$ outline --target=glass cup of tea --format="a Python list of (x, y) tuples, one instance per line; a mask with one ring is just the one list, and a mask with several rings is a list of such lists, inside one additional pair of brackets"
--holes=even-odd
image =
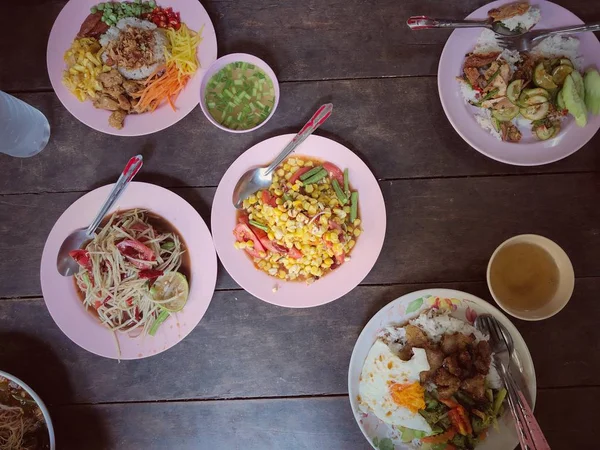
[(565, 307), (572, 295), (574, 287), (574, 271), (571, 261), (562, 248), (548, 238), (532, 234), (513, 236), (501, 244), (493, 253), (487, 266), (487, 284), (493, 298), (504, 311), (517, 318), (530, 321), (542, 320), (553, 316)]

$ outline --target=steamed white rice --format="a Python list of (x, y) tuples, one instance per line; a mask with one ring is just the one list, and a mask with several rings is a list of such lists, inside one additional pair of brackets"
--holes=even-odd
[[(153, 50), (156, 61), (154, 64), (131, 70), (120, 67), (116, 67), (122, 76), (128, 79), (135, 80), (145, 79), (155, 72), (158, 67), (165, 62), (165, 55), (164, 50), (168, 42), (166, 37), (161, 30), (157, 29), (157, 27), (154, 23), (136, 18), (129, 17), (119, 20), (116, 25), (109, 28), (106, 33), (101, 36), (99, 42), (104, 47), (119, 37), (121, 30), (124, 30), (127, 26), (147, 30), (152, 30), (155, 40)], [(105, 63), (107, 61), (108, 55), (103, 53), (102, 58)]]
[(486, 130), (493, 136), (497, 139), (501, 141), (502, 139), (501, 135), (494, 127), (492, 121), (491, 113), (489, 109), (481, 108), (473, 115), (475, 119), (482, 129)]
[(546, 38), (534, 48), (532, 53), (549, 58), (560, 57), (565, 57), (570, 59), (578, 70), (582, 72), (583, 66), (583, 58), (579, 53), (580, 42), (576, 37), (561, 35), (553, 35)]
[(502, 20), (501, 22), (504, 26), (510, 30), (515, 30), (519, 28), (522, 30), (528, 30), (538, 23), (541, 18), (541, 14), (539, 8), (535, 7), (530, 7), (528, 11), (525, 14)]

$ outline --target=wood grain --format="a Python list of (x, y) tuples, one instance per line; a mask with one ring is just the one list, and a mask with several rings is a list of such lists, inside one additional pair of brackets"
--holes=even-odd
[[(357, 288), (340, 300), (321, 307), (303, 310), (274, 307), (256, 299), (244, 291), (221, 291), (216, 293), (205, 317), (189, 336), (170, 350), (148, 359), (120, 362), (98, 357), (76, 346), (54, 324), (41, 299), (0, 301), (0, 367), (22, 378), (51, 404), (197, 399), (302, 396), (347, 393), (347, 368), (356, 339), (369, 319), (387, 303), (406, 293), (430, 287), (446, 287), (469, 292), (489, 300), (485, 283), (455, 283), (418, 285), (366, 286)], [(600, 304), (595, 298), (600, 286), (600, 278), (577, 279), (575, 293), (569, 305), (557, 316), (542, 322), (514, 321), (530, 349), (536, 369), (538, 386), (542, 388), (598, 385), (599, 362), (596, 351), (581, 342), (592, 343), (600, 341), (600, 330), (597, 326)], [(39, 367), (53, 368), (46, 372)]]
[[(72, 406), (52, 409), (59, 445), (63, 449), (112, 450), (155, 449), (176, 448), (181, 450), (192, 449), (278, 450), (282, 449), (307, 450), (320, 449), (343, 450), (371, 450), (353, 417), (348, 400), (346, 396), (324, 398), (268, 399), (240, 401), (178, 402), (150, 404), (131, 404)], [(600, 400), (600, 388), (575, 388), (559, 390), (544, 390), (539, 393), (536, 415), (553, 450), (588, 449), (595, 438), (595, 418), (592, 413)]]
[(372, 169), (377, 178), (384, 179), (591, 171), (600, 166), (600, 154), (595, 150), (600, 143), (600, 133), (577, 153), (561, 162), (541, 167), (521, 168), (498, 163), (480, 154), (463, 141), (448, 122), (439, 101), (435, 78), (409, 78), (299, 83), (283, 84), (280, 106), (273, 119), (257, 132), (240, 135), (224, 132), (211, 125), (198, 107), (182, 121), (162, 132), (147, 136), (128, 138), (106, 135), (95, 131), (79, 122), (63, 107), (52, 93), (25, 94), (20, 97), (41, 109), (49, 118), (52, 136), (48, 147), (35, 158), (19, 159), (0, 154), (0, 167), (14, 176), (0, 178), (0, 193), (22, 193), (84, 191), (113, 181), (129, 157), (137, 153), (145, 155), (145, 166), (137, 179), (172, 187), (195, 187), (216, 186), (227, 169), (240, 154), (253, 145), (275, 135), (297, 132), (319, 105), (330, 101), (334, 103), (334, 114), (317, 133), (342, 143), (362, 157)]
[[(600, 260), (596, 257), (600, 252), (600, 210), (596, 207), (600, 202), (599, 179), (594, 173), (550, 175), (385, 181), (380, 182), (386, 204), (388, 226), (383, 250), (374, 268), (363, 282), (367, 284), (474, 281), (484, 280), (487, 261), (497, 245), (515, 234), (536, 233), (549, 237), (563, 246), (573, 262), (577, 276), (600, 276)], [(82, 194), (78, 193), (0, 196), (0, 248), (5, 256), (0, 261), (0, 297), (40, 296), (39, 267), (44, 243), (53, 225), (63, 211)], [(191, 203), (208, 223), (214, 188), (172, 189)], [(220, 289), (233, 289), (239, 286), (221, 269), (216, 287)], [(367, 231), (361, 239), (369, 239)]]
[[(273, 2), (269, 0), (255, 0), (251, 2), (240, 0), (207, 0), (202, 2), (208, 12), (215, 27), (220, 55), (237, 52), (251, 53), (264, 59), (273, 66), (280, 80), (287, 81), (374, 77), (435, 75), (440, 54), (450, 32), (442, 30), (411, 31), (406, 25), (406, 19), (412, 15), (426, 15), (445, 18), (462, 18), (488, 1), (484, 0), (453, 0), (437, 2), (378, 0), (375, 8), (372, 3), (359, 0), (311, 0), (300, 2)], [(0, 43), (0, 67), (11, 67), (0, 74), (0, 89), (13, 91), (51, 88), (44, 63), (48, 36), (56, 17), (66, 2), (62, 0), (27, 0), (11, 4), (12, 17), (27, 17), (27, 27), (19, 20), (8, 20), (2, 29)], [(598, 14), (591, 2), (584, 0), (558, 2), (589, 21), (598, 20)], [(13, 50), (14, 42), (19, 42), (19, 52)]]

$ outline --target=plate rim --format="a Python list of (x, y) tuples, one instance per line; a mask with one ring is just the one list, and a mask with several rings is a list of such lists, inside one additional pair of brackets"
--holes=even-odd
[[(584, 146), (593, 138), (600, 128), (600, 121), (596, 124), (595, 131), (568, 151), (554, 157), (536, 161), (526, 162), (528, 161), (519, 162), (507, 157), (499, 156), (479, 146), (461, 129), (460, 125), (450, 112), (450, 107), (446, 102), (443, 94), (446, 90), (442, 88), (442, 78), (441, 73), (443, 69), (442, 64), (448, 57), (450, 50), (451, 41), (459, 39), (460, 32), (465, 30), (456, 30), (451, 33), (444, 45), (439, 61), (436, 75), (437, 79), (438, 95), (447, 119), (460, 137), (472, 148), (483, 155), (493, 160), (509, 165), (523, 167), (533, 167), (542, 166), (556, 162), (566, 158), (574, 154)], [(486, 11), (490, 8), (503, 4), (512, 2), (512, 0), (497, 0), (481, 6), (468, 15), (466, 19), (471, 19)], [(566, 8), (550, 1), (545, 0), (532, 6), (538, 6), (543, 4), (569, 14), (574, 17), (579, 25), (584, 23), (579, 17)], [(493, 143), (499, 142), (488, 132), (484, 130), (489, 136)], [(595, 35), (593, 36), (600, 50), (600, 42)], [(589, 124), (586, 126), (591, 128), (595, 125)], [(478, 126), (474, 120), (472, 126)]]
[[(88, 127), (98, 132), (114, 136), (127, 137), (144, 136), (162, 131), (174, 125), (186, 117), (195, 109), (199, 102), (195, 101), (191, 102), (184, 112), (179, 108), (176, 115), (167, 120), (164, 120), (157, 125), (152, 126), (147, 130), (137, 132), (129, 131), (125, 125), (120, 131), (109, 126), (104, 129), (87, 119), (82, 119), (69, 103), (62, 98), (68, 95), (73, 96), (68, 90), (63, 92), (61, 79), (62, 75), (55, 75), (50, 71), (51, 60), (54, 56), (50, 44), (59, 32), (57, 26), (59, 20), (73, 5), (83, 3), (82, 0), (69, 0), (61, 9), (54, 21), (47, 40), (46, 49), (46, 69), (53, 91), (63, 107), (68, 111), (71, 116)], [(200, 84), (207, 70), (218, 57), (218, 45), (215, 28), (211, 18), (203, 4), (199, 1), (189, 0), (165, 0), (171, 6), (180, 1), (188, 2), (195, 7), (199, 7), (207, 19), (205, 23), (202, 38), (210, 46), (211, 52), (207, 61), (200, 60), (201, 65), (181, 93), (188, 91), (188, 95), (200, 96)], [(64, 54), (67, 49), (62, 49), (60, 55)], [(92, 3), (98, 3), (94, 0), (86, 0)], [(88, 99), (80, 103), (89, 103)], [(123, 0), (111, 0), (121, 2)], [(75, 29), (74, 40), (77, 31)], [(93, 108), (90, 102), (89, 107)], [(200, 49), (199, 45), (198, 54)]]
[[(203, 277), (204, 283), (202, 289), (206, 289), (206, 293), (211, 293), (207, 300), (199, 297), (198, 302), (204, 301), (205, 305), (201, 306), (202, 311), (198, 316), (197, 320), (185, 333), (181, 333), (173, 342), (157, 351), (134, 355), (112, 354), (106, 354), (96, 348), (84, 345), (73, 338), (74, 332), (65, 330), (66, 327), (62, 320), (57, 320), (56, 315), (53, 311), (56, 305), (49, 307), (47, 298), (48, 294), (48, 284), (51, 280), (44, 282), (45, 278), (53, 276), (49, 271), (56, 270), (55, 264), (56, 254), (50, 254), (51, 239), (54, 234), (59, 232), (58, 224), (70, 211), (82, 206), (88, 196), (101, 194), (98, 193), (105, 190), (107, 195), (109, 190), (115, 184), (108, 184), (92, 190), (77, 198), (62, 212), (53, 225), (46, 239), (42, 253), (39, 272), (42, 295), (46, 309), (59, 329), (68, 339), (79, 347), (93, 354), (110, 359), (123, 360), (137, 360), (155, 356), (173, 347), (181, 342), (195, 329), (206, 314), (214, 296), (216, 286), (218, 267), (217, 257), (209, 227), (200, 214), (188, 201), (174, 192), (161, 186), (151, 183), (132, 181), (123, 195), (124, 197), (131, 188), (147, 191), (151, 190), (160, 191), (176, 201), (181, 202), (189, 207), (189, 212), (193, 211), (195, 219), (200, 228), (195, 231), (203, 236), (210, 247), (199, 250), (203, 264), (202, 269), (207, 275)], [(104, 328), (90, 313), (86, 312), (93, 321), (107, 333), (111, 331)], [(121, 202), (117, 202), (110, 210), (107, 215), (119, 210)], [(171, 222), (171, 218), (165, 218)]]
[[(357, 425), (368, 443), (376, 450), (370, 439), (356, 415), (353, 402), (353, 398), (358, 394), (350, 388), (353, 386), (351, 370), (357, 358), (356, 354), (358, 345), (360, 341), (365, 339), (367, 331), (383, 312), (393, 304), (399, 303), (408, 298), (414, 297), (416, 299), (425, 295), (429, 295), (446, 298), (451, 298), (466, 299), (472, 301), (483, 309), (489, 310), (494, 317), (501, 317), (502, 324), (506, 326), (510, 334), (515, 337), (523, 343), (524, 354), (519, 356), (525, 358), (524, 365), (529, 365), (531, 368), (532, 378), (528, 383), (527, 387), (532, 400), (532, 411), (534, 410), (537, 398), (537, 376), (535, 370), (535, 366), (529, 349), (526, 342), (519, 331), (508, 317), (501, 311), (492, 304), (473, 294), (467, 292), (454, 289), (433, 287), (419, 290), (406, 293), (383, 305), (369, 320), (364, 326), (355, 342), (349, 362), (347, 382), (348, 390), (348, 399), (351, 411)], [(518, 441), (515, 441), (514, 446), (518, 445)]]
[[(268, 145), (269, 141), (274, 141), (278, 140), (285, 141), (291, 140), (295, 135), (294, 133), (286, 133), (267, 138), (253, 145), (243, 152), (229, 167), (221, 179), (215, 193), (211, 210), (211, 225), (215, 247), (220, 260), (227, 272), (238, 285), (247, 292), (262, 301), (278, 306), (292, 308), (308, 308), (320, 306), (337, 300), (356, 288), (372, 270), (378, 260), (384, 245), (387, 225), (387, 213), (382, 191), (377, 179), (369, 167), (358, 155), (343, 144), (330, 138), (314, 134), (310, 135), (302, 145), (288, 157), (310, 155), (310, 150), (306, 147), (318, 140), (327, 145), (333, 145), (342, 149), (368, 172), (370, 176), (369, 182), (377, 187), (376, 192), (378, 204), (383, 220), (377, 224), (381, 227), (380, 234), (375, 236), (375, 245), (377, 250), (372, 262), (360, 279), (335, 293), (334, 297), (325, 300), (313, 295), (308, 303), (300, 305), (282, 301), (282, 295), (278, 295), (273, 298), (266, 297), (265, 293), (262, 294), (252, 287), (248, 288), (247, 282), (243, 284), (238, 281), (240, 276), (237, 270), (231, 271), (231, 260), (223, 258), (220, 238), (219, 224), (215, 223), (217, 215), (217, 209), (221, 207), (218, 201), (219, 197), (227, 194), (226, 190), (234, 188), (226, 178), (233, 176), (231, 172), (237, 170), (240, 164), (245, 164), (245, 160), (251, 153), (260, 151), (261, 146)], [(301, 282), (295, 281), (286, 282), (264, 274), (271, 280), (273, 285), (281, 286), (293, 283), (305, 285)], [(255, 163), (251, 162), (243, 167), (252, 167)], [(264, 155), (267, 163), (270, 155)], [(232, 237), (231, 246), (235, 242)], [(261, 273), (257, 268), (251, 268)], [(318, 284), (316, 283), (310, 286), (312, 287)], [(367, 234), (363, 232), (362, 237)]]

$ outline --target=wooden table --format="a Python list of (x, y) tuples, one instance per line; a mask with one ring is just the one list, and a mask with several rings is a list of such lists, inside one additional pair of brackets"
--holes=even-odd
[[(563, 312), (538, 324), (513, 320), (531, 349), (537, 372), (538, 398), (536, 413), (553, 449), (579, 449), (597, 447), (595, 412), (600, 402), (599, 319), (600, 315), (600, 190), (598, 174), (600, 135), (568, 159), (543, 167), (519, 168), (497, 163), (472, 150), (454, 131), (440, 107), (436, 81), (437, 63), (448, 32), (410, 32), (404, 23), (409, 15), (461, 17), (484, 4), (484, 0), (453, 0), (430, 2), (411, 0), (251, 0), (204, 0), (217, 32), (220, 53), (251, 52), (271, 63), (281, 81), (281, 102), (275, 117), (258, 132), (231, 136), (210, 125), (198, 108), (176, 125), (152, 136), (120, 138), (97, 133), (70, 116), (52, 91), (46, 70), (45, 55), (48, 33), (65, 0), (21, 0), (13, 3), (0, 33), (0, 87), (40, 108), (48, 116), (53, 133), (47, 149), (32, 159), (15, 159), (0, 154), (0, 367), (27, 381), (48, 402), (56, 425), (59, 449), (370, 449), (354, 421), (347, 397), (347, 367), (355, 339), (370, 317), (384, 305), (406, 292), (429, 287), (457, 288), (491, 300), (484, 281), (487, 258), (501, 241), (518, 233), (539, 233), (557, 241), (570, 254), (577, 276), (574, 297)], [(188, 200), (208, 223), (214, 190), (227, 167), (248, 147), (268, 137), (297, 130), (321, 102), (333, 101), (336, 112), (318, 133), (345, 144), (365, 160), (380, 181), (388, 212), (387, 240), (375, 268), (358, 288), (332, 304), (303, 311), (270, 306), (246, 293), (220, 268), (217, 290), (205, 318), (185, 340), (170, 350), (149, 359), (118, 362), (90, 354), (71, 342), (52, 321), (40, 295), (39, 266), (45, 239), (60, 214), (85, 192), (111, 182), (130, 156), (142, 152), (146, 165), (137, 179), (167, 187)], [(558, 1), (586, 21), (600, 20), (597, 4), (586, 0)]]

